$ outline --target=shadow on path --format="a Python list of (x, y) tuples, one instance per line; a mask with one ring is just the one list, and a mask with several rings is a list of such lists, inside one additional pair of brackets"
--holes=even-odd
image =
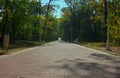
[(92, 53), (89, 57), (89, 58), (93, 58), (99, 60), (104, 60), (105, 62), (105, 60), (113, 63), (120, 64), (120, 59), (116, 59), (115, 57), (112, 57), (108, 55), (97, 53)]
[[(93, 62), (87, 62), (86, 60), (78, 58), (70, 60), (71, 59), (66, 59), (66, 58), (64, 59), (55, 61), (55, 65), (50, 66), (46, 67), (49, 71), (49, 69), (53, 69), (67, 71), (67, 72), (63, 74), (69, 74), (65, 77), (62, 78), (120, 78), (120, 66), (115, 67), (110, 65), (97, 63)], [(110, 64), (120, 64), (120, 60), (115, 60), (111, 57), (103, 54), (91, 54), (89, 58), (94, 58), (100, 60), (98, 59), (103, 60), (108, 60), (112, 63)]]

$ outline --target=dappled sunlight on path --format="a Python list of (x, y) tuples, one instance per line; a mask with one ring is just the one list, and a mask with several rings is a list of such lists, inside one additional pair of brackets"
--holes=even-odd
[(61, 41), (54, 41), (56, 42), (51, 42), (47, 44), (41, 46), (35, 47), (36, 48), (30, 50), (26, 50), (25, 52), (15, 55), (5, 59), (1, 59), (0, 62), (0, 78), (14, 78), (18, 77), (31, 78), (119, 78), (120, 76), (120, 58), (100, 52), (94, 51), (95, 50), (90, 50), (86, 48), (79, 47), (79, 46), (74, 44)]

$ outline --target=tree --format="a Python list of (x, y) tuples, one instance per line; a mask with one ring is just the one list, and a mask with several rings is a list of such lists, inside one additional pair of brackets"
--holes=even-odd
[(108, 8), (109, 14), (109, 19), (108, 24), (110, 31), (109, 29), (110, 34), (109, 32), (110, 36), (110, 42), (114, 44), (119, 45), (120, 43), (120, 33), (119, 35), (120, 31), (120, 26), (119, 28), (120, 22), (119, 24), (120, 20), (119, 22), (120, 18), (120, 12), (119, 7), (120, 9), (120, 3), (119, 5), (120, 1), (118, 0), (113, 0), (109, 2), (109, 10)]
[[(90, 0), (92, 1), (82, 0), (66, 0), (66, 2), (68, 6), (69, 7), (65, 8), (62, 10), (63, 12), (64, 17), (62, 17), (63, 19), (66, 15), (68, 19), (69, 17), (70, 19), (69, 18), (70, 22), (68, 22), (65, 20), (62, 22), (66, 22), (68, 26), (68, 29), (72, 29), (70, 28), (74, 29), (72, 30), (73, 32), (73, 39), (75, 40), (76, 38), (80, 40), (78, 41), (85, 41), (89, 42), (87, 41), (92, 42), (90, 41), (94, 42), (105, 41), (105, 29), (104, 22), (102, 20), (104, 16), (104, 11), (103, 13), (104, 8), (102, 7), (104, 7), (102, 2), (100, 1)], [(65, 24), (64, 26), (64, 30), (66, 28)], [(68, 31), (70, 30), (66, 30)], [(67, 12), (68, 11), (70, 12)]]
[[(59, 26), (58, 28), (57, 23), (58, 25), (56, 17), (55, 18), (53, 14), (52, 14), (54, 9), (54, 5), (51, 5), (49, 2), (49, 8), (48, 5), (41, 6), (41, 0), (8, 0), (4, 0), (0, 1), (0, 11), (2, 7), (3, 10), (0, 13), (0, 17), (2, 17), (4, 18), (0, 20), (1, 25), (0, 26), (1, 30), (0, 31), (0, 38), (2, 33), (2, 39), (4, 34), (5, 33), (9, 33), (10, 37), (10, 43), (14, 44), (18, 41), (40, 41), (41, 35), (43, 34), (43, 30), (45, 33), (45, 35), (44, 35), (46, 39), (47, 40), (49, 41), (55, 39), (55, 37), (57, 37)], [(50, 33), (49, 38), (46, 34), (49, 33)], [(51, 3), (52, 0), (50, 0)], [(45, 24), (46, 21), (46, 26)], [(2, 43), (1, 41), (0, 43)]]
[(110, 41), (109, 32), (108, 19), (108, 0), (104, 0), (105, 10), (105, 24), (107, 28), (107, 34), (106, 45), (106, 49), (109, 50), (110, 50)]
[(76, 15), (80, 5), (80, 0), (65, 0), (66, 3), (69, 9), (71, 14), (70, 18), (71, 20), (71, 25), (70, 23), (71, 27), (72, 31), (71, 29), (72, 33), (71, 31), (71, 36), (72, 36), (74, 37), (70, 39), (73, 39), (71, 41), (75, 40), (77, 37), (76, 33), (77, 35), (77, 28), (76, 30), (77, 22), (77, 16)]
[(49, 0), (48, 7), (47, 8), (46, 17), (45, 15), (46, 18), (43, 30), (43, 37), (42, 35), (43, 39), (44, 41), (44, 36), (46, 28), (47, 21), (48, 17), (49, 10), (50, 8), (50, 4), (52, 0)]

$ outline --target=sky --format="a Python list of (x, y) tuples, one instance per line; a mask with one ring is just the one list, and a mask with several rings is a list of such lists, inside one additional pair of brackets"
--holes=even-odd
[[(63, 1), (65, 0), (54, 0), (50, 3), (52, 4), (60, 6), (57, 8), (58, 7), (55, 8), (56, 12), (55, 10), (54, 15), (58, 18), (60, 18), (62, 13), (61, 10), (62, 8), (67, 6), (65, 2)], [(49, 0), (42, 0), (42, 5), (48, 4)]]

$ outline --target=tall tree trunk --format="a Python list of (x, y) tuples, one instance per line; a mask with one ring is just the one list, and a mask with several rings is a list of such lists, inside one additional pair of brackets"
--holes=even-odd
[(42, 40), (44, 40), (45, 33), (46, 27), (48, 16), (49, 11), (50, 7), (50, 4), (52, 0), (49, 0), (48, 6), (47, 10), (46, 17), (43, 30)]
[(5, 16), (3, 17), (3, 21), (2, 34), (2, 41), (3, 43), (4, 34), (8, 32), (7, 30), (8, 20), (8, 0), (5, 0)]
[(12, 19), (12, 41), (14, 44), (15, 38), (15, 21), (14, 23), (15, 19), (14, 21), (15, 16), (14, 18), (15, 14), (15, 9), (14, 4), (14, 0), (13, 0), (12, 4), (13, 2), (12, 7), (13, 16)]
[(107, 37), (106, 40), (106, 48), (107, 50), (111, 50), (110, 47), (110, 41), (109, 32), (108, 19), (108, 0), (104, 0), (105, 8), (105, 26), (107, 27), (107, 31), (106, 36)]

